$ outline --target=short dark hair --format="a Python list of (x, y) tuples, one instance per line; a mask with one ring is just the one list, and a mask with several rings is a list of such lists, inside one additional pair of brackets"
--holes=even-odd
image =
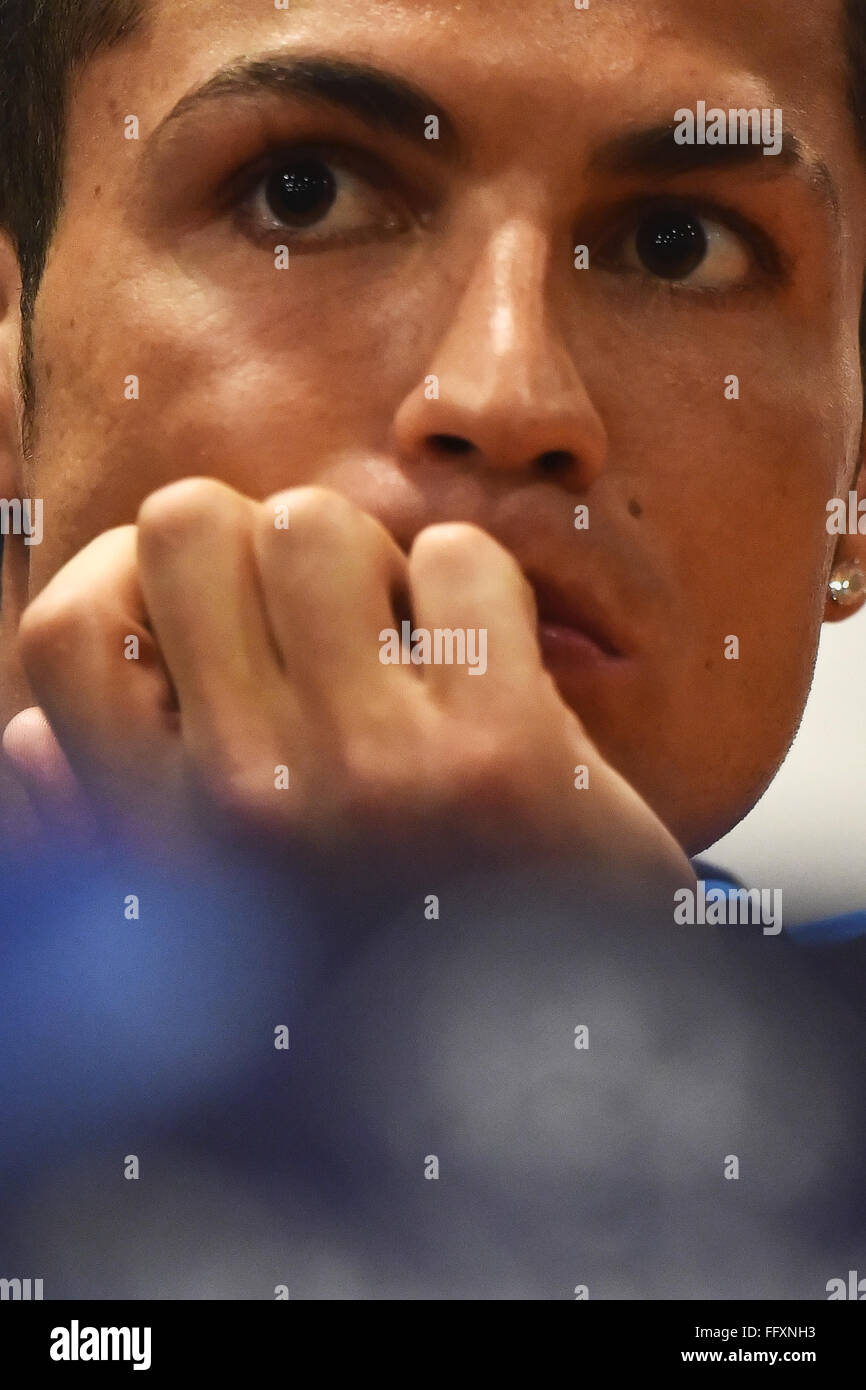
[(0, 0), (0, 223), (12, 237), (19, 257), (25, 306), (33, 304), (61, 206), (66, 108), (71, 81), (76, 71), (102, 48), (118, 42), (140, 22), (143, 12), (142, 0)]
[[(17, 250), (21, 271), (25, 369), (28, 361), (30, 319), (61, 208), (67, 99), (75, 72), (103, 48), (116, 44), (141, 24), (149, 0), (0, 0), (0, 226), (8, 231)], [(843, 35), (849, 98), (862, 149), (866, 154), (866, 0), (843, 0)], [(860, 338), (866, 350), (866, 298)]]
[(61, 209), (67, 102), (74, 74), (99, 51), (120, 41), (142, 22), (146, 0), (0, 0), (0, 225), (11, 236), (19, 261), (22, 285), (22, 380), (25, 420), (32, 407), (32, 385), (30, 369), (32, 312)]

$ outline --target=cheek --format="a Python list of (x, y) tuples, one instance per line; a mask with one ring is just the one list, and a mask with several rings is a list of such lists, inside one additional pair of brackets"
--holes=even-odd
[(590, 726), (609, 755), (656, 808), (666, 807), (680, 836), (710, 842), (746, 812), (767, 785), (790, 745), (808, 694), (822, 616), (832, 541), (826, 530), (826, 502), (833, 494), (850, 435), (846, 418), (828, 418), (824, 399), (845, 399), (838, 380), (829, 385), (825, 373), (796, 379), (783, 367), (740, 355), (740, 399), (725, 399), (725, 381), (730, 364), (683, 356), (674, 369), (645, 368), (637, 358), (624, 378), (632, 386), (627, 396), (602, 404), (611, 442), (610, 473), (643, 507), (634, 542), (647, 572), (664, 575), (669, 599), (647, 649), (640, 695), (630, 710), (594, 709)]
[[(834, 496), (851, 450), (850, 418), (843, 405), (848, 397), (839, 363), (812, 360), (808, 371), (786, 352), (783, 340), (760, 349), (722, 321), (699, 345), (695, 335), (690, 348), (635, 355), (621, 377), (633, 384), (625, 400), (611, 400), (606, 412), (613, 469), (625, 472), (656, 523), (659, 564), (676, 578), (682, 612), (695, 631), (708, 635), (716, 631), (762, 633), (769, 614), (784, 615), (790, 623), (811, 623), (819, 616), (832, 543), (826, 528), (828, 499)], [(839, 402), (831, 412), (826, 401)]]
[(200, 474), (217, 477), (253, 497), (316, 479), (342, 452), (385, 448), (395, 409), (413, 384), (408, 316), (398, 316), (390, 300), (375, 306), (361, 294), (342, 301), (339, 312), (315, 290), (322, 276), (302, 282), (294, 296), (250, 296), (154, 274), (137, 283), (134, 298), (123, 281), (86, 303), (56, 307), (42, 314), (37, 348), (40, 368), (40, 437), (52, 442), (41, 472), (51, 490), (51, 505), (62, 518), (51, 553), (67, 557), (106, 527), (134, 520), (138, 504), (152, 491), (177, 478)]

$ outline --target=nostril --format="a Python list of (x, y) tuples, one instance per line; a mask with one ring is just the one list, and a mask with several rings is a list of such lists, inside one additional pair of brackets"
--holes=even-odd
[(548, 473), (558, 473), (574, 467), (574, 457), (569, 451), (559, 450), (557, 451), (547, 451), (539, 456), (537, 462), (540, 469)]
[(471, 442), (463, 437), (449, 434), (437, 434), (432, 436), (430, 442), (435, 449), (450, 454), (464, 454), (471, 451), (474, 447)]

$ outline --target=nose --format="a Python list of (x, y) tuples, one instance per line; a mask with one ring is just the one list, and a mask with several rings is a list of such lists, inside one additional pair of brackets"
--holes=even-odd
[(398, 408), (393, 427), (398, 450), (406, 459), (459, 457), (476, 466), (496, 470), (557, 474), (574, 490), (585, 490), (605, 467), (607, 433), (566, 340), (550, 319), (550, 242), (539, 229), (525, 222), (512, 222), (498, 229), (482, 250), (420, 380)]

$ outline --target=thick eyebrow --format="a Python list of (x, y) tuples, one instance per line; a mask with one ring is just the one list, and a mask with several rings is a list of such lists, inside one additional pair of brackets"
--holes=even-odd
[(676, 123), (627, 132), (608, 141), (595, 152), (590, 161), (590, 170), (598, 174), (643, 175), (670, 177), (685, 173), (730, 169), (749, 169), (769, 180), (792, 170), (820, 195), (838, 221), (840, 214), (839, 195), (828, 166), (820, 159), (810, 153), (796, 135), (789, 131), (784, 133), (779, 155), (765, 156), (763, 145), (737, 143), (713, 145), (677, 144), (674, 138)]
[[(394, 74), (369, 65), (323, 56), (292, 57), (284, 54), (267, 55), (240, 60), (223, 67), (200, 86), (183, 97), (152, 134), (150, 140), (157, 144), (177, 121), (210, 103), (235, 96), (252, 97), (267, 91), (290, 98), (298, 96), (322, 102), (356, 116), (370, 126), (419, 143), (432, 152), (450, 155), (457, 150), (456, 130), (450, 117), (421, 89)], [(435, 115), (439, 121), (438, 140), (425, 137), (426, 120)]]

